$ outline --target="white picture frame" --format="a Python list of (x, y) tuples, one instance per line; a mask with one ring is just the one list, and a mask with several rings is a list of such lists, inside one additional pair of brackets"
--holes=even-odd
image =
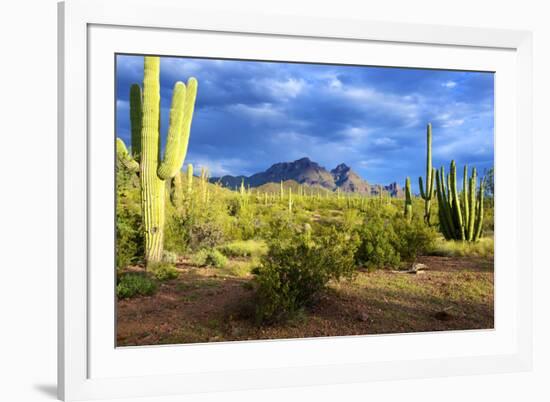
[[(364, 381), (530, 370), (532, 358), (531, 309), (532, 180), (531, 153), (532, 38), (530, 32), (351, 20), (328, 20), (291, 16), (207, 13), (187, 9), (177, 0), (138, 1), (124, 0), (70, 0), (59, 4), (59, 249), (58, 390), (60, 399), (73, 400), (102, 398), (158, 396), (185, 393), (359, 382)], [(357, 61), (372, 64), (423, 67), (491, 70), (497, 72), (496, 87), (495, 163), (497, 167), (496, 244), (495, 254), (496, 278), (495, 329), (491, 331), (460, 331), (440, 333), (389, 335), (130, 348), (114, 348), (113, 326), (114, 318), (113, 299), (99, 297), (112, 285), (114, 271), (93, 269), (97, 261), (107, 261), (113, 245), (102, 241), (110, 213), (101, 199), (112, 200), (113, 185), (97, 179), (112, 173), (111, 166), (103, 166), (102, 141), (112, 141), (112, 108), (102, 108), (113, 87), (109, 84), (95, 86), (98, 80), (114, 80), (108, 57), (116, 52), (172, 54), (202, 56), (213, 49), (216, 42), (224, 43), (216, 51), (218, 56), (248, 58), (275, 58), (300, 61)], [(185, 42), (174, 38), (189, 38), (187, 47), (198, 43), (203, 47), (173, 48), (173, 43)], [(505, 186), (498, 187), (505, 172), (511, 178)], [(356, 48), (369, 51), (364, 56), (351, 51)]]

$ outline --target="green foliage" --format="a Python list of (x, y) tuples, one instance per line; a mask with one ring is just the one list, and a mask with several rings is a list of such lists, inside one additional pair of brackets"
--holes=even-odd
[(147, 268), (148, 272), (150, 272), (156, 279), (160, 281), (164, 281), (174, 279), (178, 277), (179, 273), (173, 264), (166, 262), (155, 262), (149, 264)]
[(402, 260), (409, 261), (414, 261), (420, 255), (425, 254), (432, 250), (438, 235), (434, 228), (426, 225), (419, 219), (412, 219), (410, 222), (405, 219), (396, 218), (393, 225), (396, 236), (396, 241), (394, 245)]
[(220, 251), (225, 255), (229, 257), (254, 257), (258, 256), (263, 255), (267, 252), (267, 246), (265, 242), (254, 240), (248, 240), (244, 241), (236, 241), (219, 246), (216, 248)]
[(401, 261), (401, 257), (399, 251), (399, 245), (400, 241), (394, 227), (393, 217), (383, 215), (379, 213), (373, 212), (368, 216), (363, 224), (357, 231), (360, 240), (360, 244), (356, 254), (356, 262), (370, 269), (394, 267), (398, 267)]
[(330, 280), (338, 280), (343, 277), (351, 277), (355, 271), (354, 255), (357, 244), (355, 237), (331, 227), (314, 236), (289, 224), (281, 223), (272, 229), (273, 236), (268, 243), (269, 251), (261, 260), (261, 264), (253, 271), (257, 288), (257, 298), (256, 317), (259, 322), (270, 322), (288, 318), (295, 314), (303, 308), (313, 303), (316, 297), (326, 286)]
[(171, 251), (165, 250), (164, 249), (163, 254), (162, 261), (169, 264), (176, 264), (178, 259), (178, 257), (177, 253)]
[(129, 298), (137, 296), (145, 296), (154, 294), (157, 289), (157, 284), (147, 275), (143, 273), (139, 273), (129, 272), (121, 275), (117, 283), (116, 292), (118, 298)]
[(213, 266), (218, 268), (222, 268), (226, 266), (228, 260), (219, 250), (205, 248), (200, 250), (192, 256), (191, 261), (192, 264), (199, 267), (208, 266)]
[(117, 161), (116, 180), (117, 185), (116, 202), (116, 265), (118, 269), (126, 267), (126, 266), (139, 263), (143, 258), (144, 247), (143, 246), (144, 241), (141, 210), (140, 207), (140, 199), (139, 180), (136, 173), (127, 168), (121, 161)]

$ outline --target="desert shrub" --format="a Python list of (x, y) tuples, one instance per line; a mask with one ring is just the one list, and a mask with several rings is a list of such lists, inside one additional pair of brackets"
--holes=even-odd
[(267, 322), (280, 320), (290, 317), (304, 307), (312, 303), (320, 291), (324, 289), (330, 280), (338, 280), (343, 277), (351, 277), (355, 271), (354, 255), (357, 243), (354, 237), (333, 227), (315, 236), (309, 234), (290, 225), (283, 225), (274, 230), (268, 245), (268, 253), (262, 258), (259, 266), (252, 271), (255, 275), (254, 279), (257, 285), (257, 298), (256, 317), (259, 322)]
[(267, 253), (267, 247), (265, 243), (261, 241), (253, 240), (248, 240), (244, 241), (236, 241), (219, 246), (216, 248), (219, 250), (225, 255), (231, 257), (252, 257), (261, 255)]
[(213, 266), (218, 268), (222, 268), (226, 265), (228, 261), (226, 257), (219, 251), (215, 249), (205, 249), (200, 250), (192, 256), (191, 261), (192, 264), (199, 267), (206, 266)]
[(166, 249), (171, 250), (179, 254), (184, 254), (188, 251), (190, 243), (190, 232), (188, 219), (169, 207), (166, 216), (164, 239), (164, 246)]
[(150, 277), (143, 273), (132, 273), (128, 273), (122, 274), (119, 278), (116, 289), (117, 298), (131, 298), (140, 295), (144, 296), (154, 294), (157, 289), (157, 285)]
[(174, 279), (178, 277), (179, 273), (175, 267), (171, 263), (163, 262), (151, 263), (147, 268), (148, 270), (157, 280), (162, 281)]
[(171, 264), (176, 264), (178, 259), (178, 254), (174, 252), (166, 250), (165, 251), (164, 249), (162, 258), (163, 262)]
[(342, 221), (341, 226), (344, 231), (351, 231), (361, 224), (361, 217), (359, 212), (357, 209), (349, 208), (344, 210), (342, 217)]
[(360, 264), (370, 269), (399, 266), (401, 259), (400, 254), (396, 246), (399, 242), (394, 229), (392, 218), (383, 216), (378, 214), (369, 214), (365, 221), (357, 231), (360, 240), (360, 244), (355, 257), (358, 264)]
[(190, 229), (190, 242), (193, 249), (206, 248), (212, 248), (222, 243), (224, 238), (224, 228), (216, 222), (207, 220), (200, 222), (194, 221)]
[(410, 222), (408, 222), (402, 217), (396, 217), (393, 222), (393, 226), (396, 236), (395, 243), (395, 247), (399, 254), (402, 260), (410, 261), (414, 261), (419, 255), (427, 253), (433, 249), (437, 235), (435, 229), (426, 225), (420, 217), (414, 219)]
[(138, 263), (142, 258), (144, 251), (143, 245), (144, 241), (142, 226), (142, 219), (140, 201), (139, 179), (135, 173), (131, 172), (117, 162), (116, 181), (117, 188), (116, 193), (116, 264), (117, 268), (123, 268), (129, 265)]

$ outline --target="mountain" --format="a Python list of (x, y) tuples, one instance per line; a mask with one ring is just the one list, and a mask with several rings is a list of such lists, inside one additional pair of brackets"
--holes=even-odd
[(359, 193), (370, 195), (378, 195), (381, 189), (389, 192), (392, 197), (399, 197), (403, 196), (403, 192), (399, 185), (395, 182), (386, 186), (378, 185), (370, 185), (367, 181), (363, 179), (348, 166), (344, 163), (340, 164), (329, 172), (323, 167), (306, 157), (290, 162), (281, 162), (273, 165), (265, 171), (254, 174), (250, 176), (232, 176), (228, 175), (217, 178), (215, 177), (210, 179), (211, 182), (219, 182), (225, 187), (233, 189), (238, 188), (243, 181), (245, 186), (258, 187), (270, 183), (277, 183), (290, 180), (312, 187), (318, 187), (333, 191), (339, 189), (343, 192)]

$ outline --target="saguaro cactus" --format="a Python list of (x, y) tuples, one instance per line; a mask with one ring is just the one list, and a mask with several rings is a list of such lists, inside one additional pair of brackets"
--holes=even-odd
[(434, 182), (435, 170), (432, 166), (432, 127), (430, 122), (427, 126), (427, 141), (426, 164), (426, 182), (424, 187), (422, 177), (419, 177), (419, 185), (421, 197), (424, 199), (425, 205), (424, 220), (428, 225), (430, 224), (431, 210), (431, 201), (433, 197), (434, 193)]
[[(144, 63), (143, 95), (139, 84), (132, 85), (130, 92), (130, 115), (132, 139), (132, 156), (136, 165), (139, 161), (139, 169), (141, 185), (141, 200), (145, 240), (145, 259), (147, 264), (160, 260), (163, 252), (166, 182), (180, 172), (187, 150), (198, 84), (196, 78), (190, 78), (186, 85), (179, 81), (174, 85), (169, 120), (169, 125), (166, 145), (163, 159), (161, 159), (159, 146), (160, 142), (159, 122), (160, 118), (160, 58), (145, 56)], [(117, 138), (117, 154), (124, 155)]]
[(405, 189), (405, 200), (404, 215), (406, 219), (410, 222), (412, 218), (412, 196), (410, 178), (408, 177), (406, 178)]
[(188, 198), (190, 197), (193, 191), (193, 166), (190, 162), (187, 167), (187, 192)]
[(439, 217), (441, 230), (446, 239), (463, 240), (473, 242), (477, 241), (482, 235), (484, 183), (481, 179), (476, 197), (477, 173), (475, 168), (472, 169), (472, 175), (468, 179), (468, 171), (466, 166), (464, 170), (462, 203), (457, 189), (456, 166), (455, 161), (452, 161), (449, 174), (445, 181), (445, 173), (442, 166), (436, 173), (436, 190), (439, 209)]

